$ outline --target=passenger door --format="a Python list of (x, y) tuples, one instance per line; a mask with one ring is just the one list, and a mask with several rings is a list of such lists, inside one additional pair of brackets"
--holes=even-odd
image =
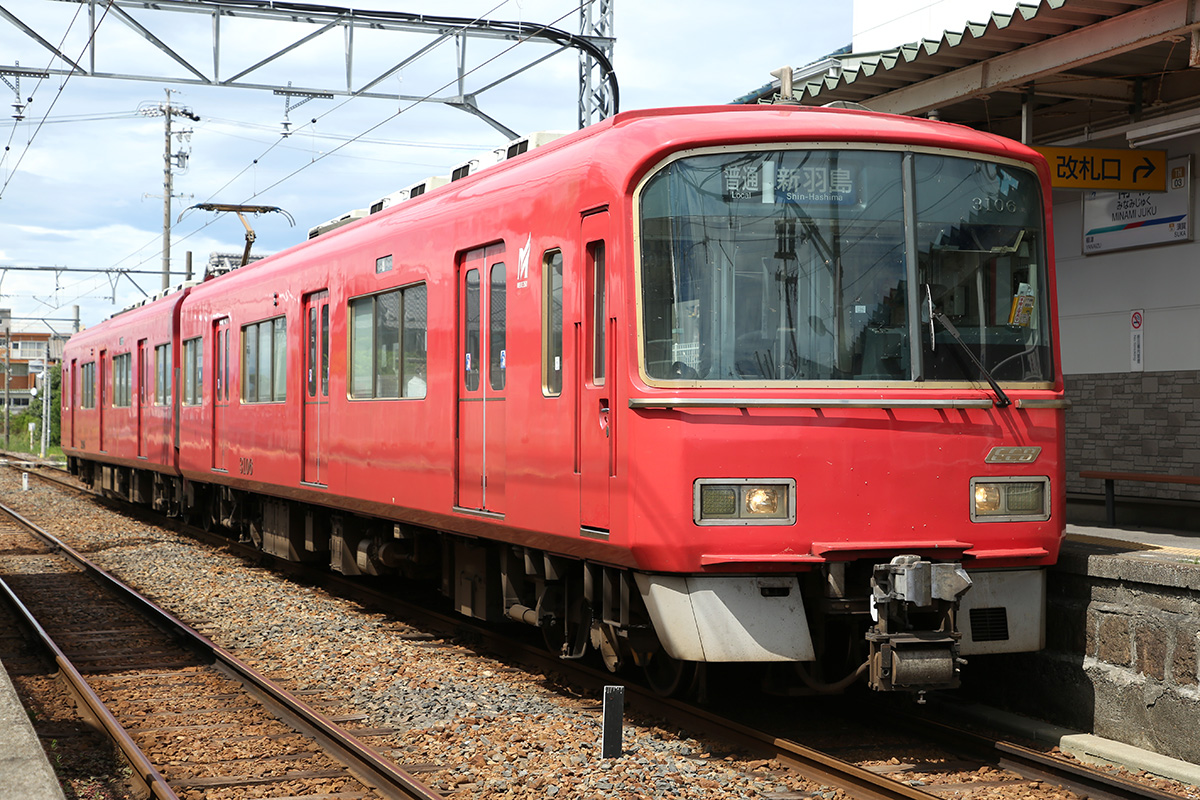
[(609, 300), (606, 264), (610, 222), (607, 210), (584, 216), (581, 227), (582, 267), (578, 274), (582, 279), (580, 325), (582, 329), (576, 339), (583, 351), (577, 354), (580, 380), (576, 411), (578, 466), (580, 477), (580, 525), (583, 535), (607, 537), (610, 525), (610, 482), (615, 470), (615, 434), (611, 412), (613, 359), (611, 336), (615, 325)]
[(79, 447), (75, 434), (76, 407), (83, 401), (78, 392), (78, 364), (77, 359), (71, 359), (69, 371), (69, 383), (61, 388), (61, 395), (64, 400), (63, 405), (68, 408), (68, 428), (67, 439), (71, 447)]
[(457, 492), (456, 505), (460, 509), (503, 514), (505, 497), (507, 346), (506, 337), (507, 321), (506, 308), (507, 286), (503, 244), (472, 250), (464, 256), (459, 272), (459, 348), (460, 356), (458, 388)]
[(304, 301), (305, 359), (303, 462), (302, 482), (323, 486), (327, 484), (327, 462), (329, 419), (329, 357), (330, 345), (329, 316), (329, 294), (326, 289), (306, 296)]

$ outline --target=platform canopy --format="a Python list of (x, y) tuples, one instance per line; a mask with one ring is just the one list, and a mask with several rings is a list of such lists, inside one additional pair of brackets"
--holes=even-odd
[[(934, 117), (1036, 144), (1080, 144), (1100, 139), (1127, 139), (1131, 145), (1149, 145), (1200, 129), (1200, 0), (1046, 0), (1018, 6), (1013, 13), (994, 13), (984, 22), (968, 24), (965, 29), (879, 53), (842, 55), (823, 63), (815, 76), (796, 70), (795, 97), (802, 104), (858, 103), (873, 110)], [(778, 90), (778, 81), (745, 98), (751, 102), (768, 99)]]

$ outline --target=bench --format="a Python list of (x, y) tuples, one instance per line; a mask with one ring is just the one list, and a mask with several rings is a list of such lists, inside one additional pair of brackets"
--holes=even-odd
[(1149, 473), (1094, 471), (1079, 471), (1080, 478), (1089, 479), (1099, 479), (1105, 481), (1105, 508), (1107, 527), (1115, 527), (1115, 481), (1159, 483), (1193, 485), (1200, 486), (1200, 476), (1172, 475)]

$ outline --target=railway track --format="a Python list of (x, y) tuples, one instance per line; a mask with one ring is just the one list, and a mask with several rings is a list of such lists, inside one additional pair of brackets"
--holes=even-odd
[(431, 800), (440, 796), (375, 752), (331, 718), (326, 717), (107, 574), (57, 538), (8, 507), (0, 505), (0, 540), (5, 556), (0, 574), (0, 591), (8, 605), (56, 665), (80, 709), (106, 731), (130, 767), (137, 792), (160, 799), (200, 797), (220, 788), (223, 797), (304, 797), (337, 800), (383, 798)]
[[(845, 754), (845, 761), (798, 742), (807, 735), (788, 736), (786, 724), (767, 727), (657, 697), (642, 688), (628, 686), (626, 703), (641, 718), (667, 720), (666, 727), (720, 743), (719, 752), (749, 754), (747, 760), (769, 761), (771, 770), (795, 771), (824, 792), (834, 787), (855, 798), (925, 800), (932, 796), (1065, 797), (1059, 786), (1091, 798), (1146, 798), (1175, 800), (1179, 797), (1070, 762), (1055, 759), (1030, 749), (938, 723), (920, 722), (897, 713), (894, 704), (885, 711), (889, 730), (917, 725), (913, 741), (938, 741), (945, 755), (926, 756), (920, 765), (857, 765), (852, 761), (870, 762), (859, 754)], [(476, 627), (469, 635), (484, 649), (547, 675), (556, 674), (565, 682), (592, 690), (618, 680), (604, 671), (586, 668), (561, 660), (539, 648), (523, 644)], [(374, 608), (381, 608), (445, 636), (467, 625), (460, 617), (439, 614), (422, 605), (415, 607), (358, 583), (325, 573), (305, 574), (305, 578)], [(260, 552), (247, 548), (239, 554), (256, 561), (264, 558)], [(901, 744), (879, 744), (878, 748), (912, 749), (912, 741)], [(811, 791), (790, 794), (775, 792), (773, 797), (810, 796)], [(236, 552), (238, 545), (221, 538), (222, 548)], [(780, 706), (781, 715), (806, 713)], [(299, 566), (280, 561), (293, 573)], [(868, 720), (871, 711), (860, 712)]]

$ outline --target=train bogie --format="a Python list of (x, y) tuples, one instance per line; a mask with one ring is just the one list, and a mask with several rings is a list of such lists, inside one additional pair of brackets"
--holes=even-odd
[[(564, 657), (596, 650), (610, 667), (642, 664), (663, 689), (680, 685), (691, 662), (792, 663), (813, 690), (836, 690), (863, 676), (873, 688), (918, 690), (956, 685), (960, 655), (1037, 649), (1044, 634), (1044, 568), (1057, 557), (1063, 511), (1062, 377), (1058, 374), (1046, 170), (1038, 156), (1016, 144), (935, 123), (867, 113), (790, 108), (714, 108), (629, 113), (317, 236), (301, 245), (112, 319), (72, 340), (67, 357), (89, 371), (72, 381), (63, 408), (79, 425), (67, 453), (118, 493), (233, 530), (281, 559), (322, 562), (347, 575), (407, 575), (431, 579), (464, 615), (534, 624)], [(169, 402), (140, 417), (168, 431), (144, 454), (117, 453), (99, 438), (136, 418), (142, 403), (113, 408), (112, 358), (125, 341), (169, 342), (177, 377)], [(149, 350), (130, 350), (137, 375), (155, 363)]]

